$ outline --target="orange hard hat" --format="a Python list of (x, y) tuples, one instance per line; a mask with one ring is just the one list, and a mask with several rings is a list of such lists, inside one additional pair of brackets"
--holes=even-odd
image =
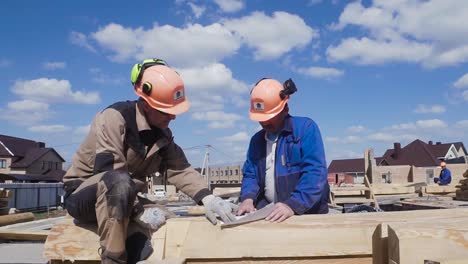
[(282, 92), (284, 89), (283, 85), (279, 81), (272, 79), (261, 79), (255, 86), (252, 90), (251, 94), (250, 103), (250, 118), (255, 121), (259, 121), (260, 122), (268, 120), (272, 118), (281, 112), (284, 108), (286, 104), (289, 99), (289, 95), (285, 96), (281, 96)]
[(190, 106), (189, 102), (185, 94), (184, 84), (179, 74), (172, 69), (165, 65), (154, 65), (144, 70), (144, 72), (140, 82), (135, 83), (135, 93), (142, 98), (153, 108), (166, 113), (174, 115), (180, 114), (188, 110)]

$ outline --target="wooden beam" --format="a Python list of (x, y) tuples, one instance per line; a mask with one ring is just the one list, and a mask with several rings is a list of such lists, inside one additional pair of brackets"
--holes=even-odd
[(201, 263), (208, 264), (232, 263), (239, 264), (270, 264), (268, 263), (277, 264), (372, 264), (372, 258), (368, 257), (357, 257), (355, 258), (311, 258), (307, 259), (293, 258), (275, 258), (253, 259), (230, 259), (208, 260), (188, 260), (184, 263), (189, 264)]
[(49, 231), (27, 231), (7, 230), (1, 230), (0, 233), (0, 239), (17, 240), (38, 241), (45, 241), (47, 238)]
[(29, 212), (27, 213), (23, 213), (7, 215), (1, 215), (0, 218), (0, 226), (10, 225), (12, 224), (24, 222), (33, 221), (35, 218), (33, 213)]
[(406, 224), (397, 223), (389, 224), (388, 229), (388, 240), (389, 258), (399, 264), (404, 264), (423, 263), (424, 259), (441, 258), (449, 256), (456, 259), (468, 259), (468, 218), (449, 217), (448, 214), (446, 219), (441, 219), (438, 221), (427, 221), (415, 223), (404, 223)]

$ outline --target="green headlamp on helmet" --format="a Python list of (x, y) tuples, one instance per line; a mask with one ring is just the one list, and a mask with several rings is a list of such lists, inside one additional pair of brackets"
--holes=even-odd
[(141, 64), (135, 64), (132, 69), (131, 74), (131, 81), (133, 85), (134, 85), (140, 82), (143, 75), (143, 72), (148, 68), (152, 66), (159, 65), (166, 65), (167, 67), (167, 63), (164, 60), (151, 58), (153, 59), (148, 59), (144, 60)]

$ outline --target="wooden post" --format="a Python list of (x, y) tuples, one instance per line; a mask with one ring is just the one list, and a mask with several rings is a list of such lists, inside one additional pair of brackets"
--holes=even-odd
[(0, 216), (0, 226), (3, 226), (18, 223), (32, 221), (35, 219), (34, 214), (30, 212), (26, 213), (21, 213), (17, 214), (7, 215)]

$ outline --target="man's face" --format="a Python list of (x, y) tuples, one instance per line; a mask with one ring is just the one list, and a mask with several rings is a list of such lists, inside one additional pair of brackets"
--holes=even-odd
[(150, 125), (158, 127), (163, 129), (168, 128), (169, 124), (171, 121), (176, 119), (176, 116), (171, 114), (165, 113), (153, 108), (149, 106), (145, 101), (143, 105), (144, 107), (145, 115), (147, 120)]
[(262, 127), (265, 131), (269, 133), (274, 134), (278, 132), (282, 129), (284, 124), (284, 120), (286, 115), (284, 111), (283, 111), (279, 113), (279, 114), (272, 118), (266, 121), (259, 122)]

